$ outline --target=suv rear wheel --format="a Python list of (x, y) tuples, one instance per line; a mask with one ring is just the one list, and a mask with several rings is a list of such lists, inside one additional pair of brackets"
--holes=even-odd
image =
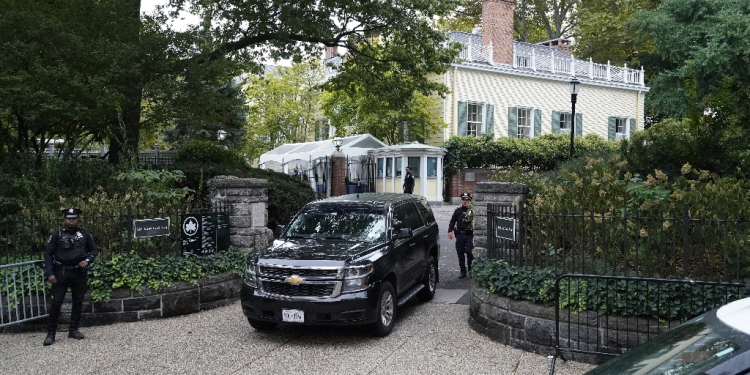
[(417, 296), (420, 300), (425, 301), (429, 301), (433, 299), (435, 292), (437, 284), (438, 273), (437, 266), (437, 262), (434, 257), (430, 256), (428, 259), (428, 269), (426, 273), (423, 278), (424, 288), (419, 292)]
[(267, 322), (253, 319), (248, 317), (248, 319), (247, 317), (249, 323), (254, 329), (262, 331), (269, 330), (276, 328), (278, 325), (278, 323), (272, 322)]
[(377, 309), (377, 317), (375, 322), (373, 325), (373, 334), (376, 336), (383, 337), (390, 334), (394, 326), (396, 314), (396, 301), (394, 288), (392, 286), (389, 281), (384, 281), (380, 288)]

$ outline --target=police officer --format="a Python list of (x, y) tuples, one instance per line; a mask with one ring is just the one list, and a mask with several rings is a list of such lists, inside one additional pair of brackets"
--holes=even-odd
[(65, 224), (54, 232), (49, 239), (45, 251), (45, 274), (52, 285), (51, 290), (52, 303), (47, 322), (47, 335), (44, 341), (45, 346), (54, 344), (58, 318), (67, 289), (70, 288), (72, 293), (72, 310), (68, 337), (79, 340), (85, 337), (78, 330), (81, 318), (82, 304), (87, 287), (87, 268), (97, 255), (97, 249), (90, 233), (84, 229), (78, 227), (80, 216), (83, 212), (77, 208), (68, 208), (61, 211), (65, 216)]
[(406, 174), (404, 178), (403, 191), (406, 194), (412, 194), (415, 184), (414, 177), (409, 166), (407, 166), (406, 169)]
[(453, 239), (454, 229), (456, 234), (456, 249), (459, 260), (459, 265), (461, 274), (458, 278), (465, 278), (467, 274), (467, 264), (470, 271), (473, 260), (473, 215), (468, 212), (468, 204), (472, 199), (472, 195), (467, 193), (461, 193), (462, 206), (457, 208), (454, 212), (449, 223), (448, 235), (449, 239)]

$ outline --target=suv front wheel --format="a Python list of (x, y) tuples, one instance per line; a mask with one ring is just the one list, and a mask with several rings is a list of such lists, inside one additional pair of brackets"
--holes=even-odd
[(373, 325), (373, 334), (376, 336), (383, 337), (390, 334), (394, 326), (396, 314), (396, 299), (394, 289), (390, 282), (384, 281), (380, 286), (378, 303), (377, 308), (377, 317), (375, 322)]

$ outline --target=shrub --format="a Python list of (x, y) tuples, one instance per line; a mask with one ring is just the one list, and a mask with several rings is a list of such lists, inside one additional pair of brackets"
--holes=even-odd
[[(559, 163), (569, 158), (569, 152), (570, 138), (562, 134), (547, 134), (531, 139), (522, 139), (511, 137), (504, 137), (494, 140), (489, 136), (475, 137), (452, 137), (444, 146), (446, 153), (444, 160), (445, 175), (453, 175), (465, 168), (494, 168), (511, 167), (516, 165), (533, 170), (541, 170), (546, 171), (555, 169)], [(608, 151), (617, 149), (618, 143), (614, 141), (606, 141), (593, 134), (575, 138), (575, 157), (597, 154)]]
[[(641, 281), (632, 281), (616, 280), (602, 281), (584, 278), (565, 278), (561, 280), (559, 307), (580, 311), (591, 310), (603, 315), (640, 316), (670, 320), (691, 318), (715, 307), (749, 295), (748, 290), (744, 288), (695, 285), (684, 283), (649, 283)], [(513, 266), (501, 259), (491, 259), (482, 254), (473, 261), (471, 272), (476, 283), (490, 292), (506, 297), (554, 306), (555, 296), (555, 281), (562, 273), (552, 268), (528, 267)]]
[(143, 286), (156, 290), (167, 287), (177, 281), (187, 281), (197, 285), (197, 280), (203, 277), (230, 271), (240, 276), (243, 275), (246, 262), (246, 254), (234, 247), (224, 252), (219, 252), (203, 256), (173, 255), (143, 258), (133, 252), (117, 254), (109, 260), (99, 260), (92, 263), (88, 284), (94, 300), (109, 300), (112, 290), (122, 287), (126, 287), (135, 290)]

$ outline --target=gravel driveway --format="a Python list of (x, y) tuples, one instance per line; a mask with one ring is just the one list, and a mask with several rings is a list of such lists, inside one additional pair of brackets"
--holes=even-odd
[[(54, 372), (85, 374), (360, 374), (548, 374), (550, 359), (497, 343), (473, 331), (467, 323), (468, 305), (440, 302), (437, 297), (435, 302), (422, 304), (412, 303), (399, 310), (400, 315), (391, 336), (374, 339), (365, 328), (309, 327), (287, 326), (268, 332), (259, 332), (251, 328), (242, 314), (239, 303), (216, 309), (180, 317), (83, 328), (86, 339), (79, 341), (67, 338), (66, 332), (60, 332), (54, 346), (42, 347), (43, 333), (0, 334), (0, 374), (50, 374)], [(582, 374), (593, 366), (579, 363), (559, 361), (555, 374)]]

